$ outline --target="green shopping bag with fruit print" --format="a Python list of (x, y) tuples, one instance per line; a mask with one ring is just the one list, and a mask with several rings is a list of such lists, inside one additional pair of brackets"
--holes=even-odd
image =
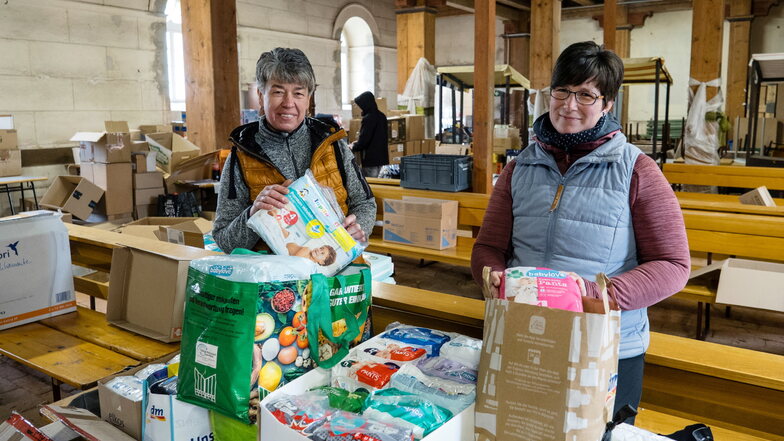
[(317, 272), (314, 262), (296, 257), (242, 253), (225, 256), (211, 256), (191, 262), (188, 274), (178, 387), (178, 399), (216, 411), (246, 423), (255, 421), (258, 410), (258, 402), (280, 386), (300, 376), (316, 365), (311, 359), (306, 324), (306, 310), (303, 298), (311, 275)]
[(364, 264), (352, 264), (339, 275), (328, 277), (318, 273), (311, 276), (311, 286), (306, 297), (308, 316), (307, 328), (310, 342), (311, 353), (319, 366), (323, 368), (331, 368), (347, 355), (350, 348), (367, 339), (372, 334), (370, 312), (372, 300), (371, 290), (372, 280), (369, 267)]

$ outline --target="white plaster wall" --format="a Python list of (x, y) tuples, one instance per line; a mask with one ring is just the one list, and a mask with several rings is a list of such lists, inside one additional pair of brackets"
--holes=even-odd
[(752, 54), (759, 53), (777, 53), (784, 52), (784, 2), (776, 6), (772, 7), (768, 15), (764, 17), (755, 18), (752, 23), (751, 41), (750, 44)]
[[(435, 47), (436, 54), (435, 66), (472, 65), (474, 60), (474, 15), (460, 15), (436, 18)], [(496, 19), (496, 29), (495, 56), (496, 64), (504, 64), (504, 42), (501, 36), (503, 32), (503, 23), (501, 19)]]
[(159, 124), (167, 120), (168, 96), (165, 73), (163, 45), (165, 26), (163, 16), (147, 12), (148, 0), (115, 1), (9, 0), (0, 3), (0, 58), (0, 113), (14, 115), (21, 149), (74, 145), (69, 140), (76, 131), (102, 130), (104, 120), (127, 120), (132, 128), (141, 124)]

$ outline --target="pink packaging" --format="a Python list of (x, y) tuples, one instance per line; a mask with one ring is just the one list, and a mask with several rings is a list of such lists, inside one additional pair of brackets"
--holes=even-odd
[(565, 272), (545, 268), (523, 267), (514, 267), (505, 269), (500, 289), (501, 297), (517, 303), (522, 303), (578, 312), (583, 312), (580, 286), (575, 279)]

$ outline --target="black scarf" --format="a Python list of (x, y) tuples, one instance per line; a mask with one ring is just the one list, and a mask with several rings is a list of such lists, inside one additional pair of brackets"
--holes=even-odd
[(577, 133), (561, 134), (553, 126), (549, 117), (549, 113), (545, 113), (536, 120), (533, 127), (534, 132), (539, 140), (546, 144), (567, 150), (576, 145), (592, 142), (613, 131), (620, 129), (620, 126), (614, 116), (605, 114), (599, 119), (594, 127)]

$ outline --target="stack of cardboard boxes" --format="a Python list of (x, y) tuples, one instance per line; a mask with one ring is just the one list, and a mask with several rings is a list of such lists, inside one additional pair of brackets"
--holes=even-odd
[[(425, 115), (405, 114), (405, 111), (387, 109), (387, 103), (385, 98), (377, 98), (376, 103), (379, 110), (387, 116), (388, 130), (388, 147), (390, 164), (400, 164), (400, 158), (404, 156), (435, 152), (435, 139), (425, 139)], [(361, 110), (356, 104), (352, 104), (352, 117), (349, 127), (349, 142), (355, 142), (358, 138), (361, 125)]]
[(163, 174), (156, 170), (156, 152), (147, 151), (145, 152), (134, 152), (132, 156), (133, 160), (133, 168), (134, 218), (139, 219), (149, 216), (154, 216), (157, 211), (158, 196), (166, 193), (164, 187)]
[(0, 177), (13, 176), (17, 176), (21, 175), (21, 153), (18, 147), (17, 134), (14, 128), (13, 119), (12, 115), (0, 115)]
[(493, 163), (495, 167), (494, 173), (500, 174), (503, 168), (507, 164), (508, 150), (518, 151), (522, 148), (519, 129), (515, 127), (507, 125), (496, 124), (494, 127), (493, 140)]

